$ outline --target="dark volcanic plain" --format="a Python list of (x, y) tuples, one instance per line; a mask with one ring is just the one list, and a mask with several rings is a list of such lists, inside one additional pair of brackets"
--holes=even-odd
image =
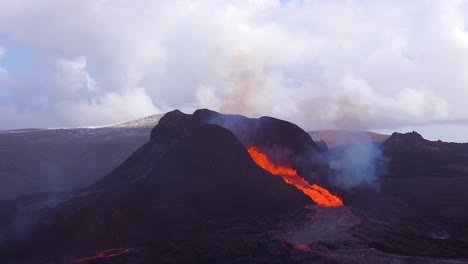
[[(207, 110), (198, 110), (191, 115), (175, 111), (166, 114), (152, 130), (148, 141), (103, 178), (91, 184), (92, 178), (68, 180), (81, 182), (75, 191), (47, 192), (22, 196), (14, 200), (0, 201), (0, 263), (468, 263), (468, 213), (465, 209), (468, 197), (468, 145), (426, 141), (418, 133), (394, 134), (382, 143), (371, 143), (382, 149), (389, 162), (379, 190), (364, 188), (342, 189), (335, 187), (330, 179), (339, 175), (328, 166), (330, 154), (351, 150), (357, 145), (337, 146), (324, 152), (305, 131), (292, 123), (268, 117), (253, 119), (232, 115), (223, 115)], [(333, 208), (318, 206), (299, 190), (256, 165), (245, 150), (252, 146), (258, 147), (276, 163), (293, 167), (310, 182), (317, 183), (344, 198), (346, 206)], [(87, 163), (80, 159), (65, 162), (83, 164)], [(98, 162), (107, 158), (96, 156), (93, 161)]]

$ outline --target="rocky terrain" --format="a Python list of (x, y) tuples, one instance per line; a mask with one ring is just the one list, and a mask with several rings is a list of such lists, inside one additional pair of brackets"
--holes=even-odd
[[(349, 191), (345, 194), (348, 207), (366, 220), (353, 227), (352, 231), (369, 242), (372, 247), (384, 252), (409, 256), (444, 257), (455, 258), (459, 256), (466, 258), (468, 246), (468, 214), (464, 208), (468, 197), (465, 191), (468, 186), (468, 174), (462, 168), (467, 165), (468, 160), (462, 157), (468, 153), (468, 144), (459, 144), (428, 141), (415, 132), (403, 134), (395, 133), (384, 142), (377, 145), (383, 152), (388, 161), (388, 170), (382, 175), (380, 189), (372, 191), (364, 188), (356, 188)], [(349, 151), (358, 146), (336, 147), (331, 152)]]
[[(468, 173), (464, 169), (466, 165), (467, 145), (427, 141), (416, 133), (394, 134), (382, 143), (365, 143), (382, 150), (388, 161), (388, 169), (382, 175), (379, 189), (362, 186), (347, 188), (333, 185), (332, 178), (341, 176), (330, 165), (335, 153), (352, 150), (360, 144), (333, 147), (325, 152), (305, 131), (292, 123), (268, 117), (253, 119), (235, 115), (224, 115), (208, 110), (197, 110), (191, 115), (176, 111), (166, 114), (151, 131), (150, 139), (103, 178), (85, 187), (72, 191), (40, 193), (0, 202), (0, 263), (272, 263), (468, 263), (468, 216), (464, 208), (467, 201)], [(318, 206), (300, 190), (260, 167), (250, 158), (247, 148), (256, 146), (275, 163), (293, 168), (309, 182), (318, 184), (343, 198), (345, 206), (329, 207)]]
[[(91, 186), (72, 193), (62, 193), (46, 197), (24, 198), (2, 204), (1, 248), (9, 248), (5, 258), (20, 261), (37, 263), (37, 259), (58, 259), (103, 248), (144, 247), (153, 240), (179, 240), (183, 237), (189, 237), (189, 241), (181, 239), (195, 248), (209, 236), (216, 235), (221, 228), (210, 229), (211, 223), (223, 222), (232, 217), (240, 219), (251, 217), (264, 221), (297, 211), (313, 202), (299, 190), (283, 182), (281, 178), (269, 174), (254, 163), (245, 149), (244, 144), (254, 144), (268, 153), (274, 153), (277, 147), (287, 146), (289, 151), (276, 156), (293, 163), (296, 156), (319, 151), (313, 141), (298, 127), (290, 123), (270, 118), (254, 120), (236, 116), (218, 116), (229, 122), (245, 122), (252, 135), (243, 134), (242, 142), (229, 130), (211, 122), (206, 118), (220, 115), (206, 110), (199, 110), (191, 116), (177, 111), (166, 114), (152, 132), (151, 140), (143, 146), (111, 173)], [(26, 221), (25, 226), (17, 228), (16, 223)], [(226, 243), (233, 243), (229, 237), (224, 239)], [(241, 233), (243, 239), (251, 235)], [(257, 136), (261, 131), (262, 137)]]

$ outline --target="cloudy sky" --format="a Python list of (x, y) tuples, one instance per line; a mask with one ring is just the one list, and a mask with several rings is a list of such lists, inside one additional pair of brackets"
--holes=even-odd
[(105, 124), (168, 111), (177, 108), (189, 113), (197, 108), (209, 108), (227, 113), (237, 113), (253, 116), (269, 115), (290, 120), (307, 129), (366, 129), (383, 132), (417, 130), (428, 138), (452, 141), (468, 141), (468, 1), (346, 0), (267, 0), (233, 1), (82, 0), (78, 1), (48, 0), (0, 0), (0, 130), (30, 127), (62, 127)]

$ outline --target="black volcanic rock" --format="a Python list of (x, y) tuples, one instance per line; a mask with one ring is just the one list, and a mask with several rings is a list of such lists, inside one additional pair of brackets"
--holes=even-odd
[[(395, 133), (380, 145), (384, 154), (389, 160), (388, 167), (389, 171), (382, 179), (380, 191), (374, 194), (360, 190), (355, 190), (351, 192), (348, 205), (368, 219), (376, 219), (372, 221), (365, 221), (361, 226), (356, 228), (362, 236), (371, 241), (370, 246), (383, 251), (405, 255), (463, 257), (467, 255), (466, 246), (468, 242), (468, 213), (466, 208), (468, 181), (468, 144), (450, 143), (426, 140), (419, 134), (415, 132), (405, 134)], [(441, 232), (444, 236), (440, 237)]]
[(384, 145), (388, 148), (410, 149), (414, 149), (420, 147), (431, 144), (430, 141), (426, 140), (418, 133), (414, 131), (413, 132), (405, 133), (404, 134), (396, 132), (391, 135), (384, 143)]
[[(274, 118), (265, 116), (257, 119), (249, 118), (237, 115), (225, 115), (205, 109), (194, 111), (193, 115), (196, 120), (199, 120), (203, 123), (208, 123), (217, 124), (231, 130), (243, 144), (247, 147), (254, 145), (267, 151), (280, 151), (288, 150), (295, 154), (301, 154), (311, 149), (319, 151), (318, 147), (312, 139), (306, 132), (296, 125), (292, 123)], [(279, 161), (285, 162), (283, 159)]]
[[(405, 135), (397, 134), (381, 145), (393, 163), (391, 174), (384, 178), (380, 192), (370, 192), (365, 188), (348, 191), (347, 208), (302, 207), (311, 201), (301, 192), (260, 168), (249, 157), (246, 148), (255, 145), (276, 158), (280, 163), (292, 165), (302, 171), (322, 166), (320, 158), (321, 153), (314, 142), (293, 124), (272, 118), (249, 119), (241, 116), (222, 115), (208, 110), (200, 110), (189, 116), (177, 110), (167, 114), (153, 130), (151, 140), (133, 154), (105, 178), (93, 185), (76, 192), (25, 196), (15, 201), (0, 201), (0, 263), (69, 263), (75, 259), (84, 259), (83, 263), (319, 263), (375, 263), (397, 261), (437, 263), (446, 260), (403, 256), (441, 256), (459, 258), (467, 256), (466, 199), (466, 169), (467, 145), (426, 141), (416, 134)], [(306, 245), (289, 245), (291, 231), (306, 230), (304, 236), (315, 236), (316, 232), (308, 233), (309, 228), (324, 230), (338, 229), (337, 236), (324, 231), (324, 238)], [(113, 252), (128, 252), (109, 259), (102, 258), (86, 261), (86, 256), (96, 256), (96, 251), (109, 249)], [(355, 225), (335, 212), (348, 212), (348, 208), (362, 217), (351, 217), (361, 224)], [(418, 172), (444, 169), (451, 173), (427, 175)], [(314, 164), (301, 166), (301, 161)]]
[(468, 144), (452, 143), (448, 143), (440, 141), (430, 141), (425, 139), (415, 131), (403, 134), (399, 133), (393, 133), (391, 137), (386, 140), (382, 145), (385, 154), (390, 160), (390, 170), (391, 176), (400, 178), (413, 177), (441, 177), (468, 176), (468, 159), (466, 158), (468, 154)]
[[(273, 216), (294, 211), (313, 202), (299, 190), (283, 182), (280, 177), (272, 175), (255, 164), (238, 138), (229, 130), (217, 125), (198, 122), (193, 116), (174, 111), (164, 117), (154, 129), (151, 140), (131, 156), (120, 166), (96, 184), (69, 195), (49, 206), (32, 210), (18, 210), (5, 219), (0, 229), (11, 229), (18, 217), (36, 219), (29, 229), (28, 234), (13, 246), (18, 249), (18, 254), (32, 256), (43, 255), (47, 256), (77, 254), (103, 248), (117, 248), (155, 239), (170, 239), (181, 236), (196, 236), (204, 233), (213, 219), (223, 219), (227, 217)], [(16, 233), (6, 231), (0, 245), (7, 247)], [(259, 142), (265, 146), (275, 146), (273, 142), (267, 140)], [(292, 127), (293, 132), (298, 130)], [(284, 129), (287, 133), (290, 128)]]
[(204, 124), (216, 124), (228, 129), (236, 136), (245, 147), (256, 146), (266, 152), (279, 162), (285, 163), (285, 165), (293, 165), (293, 156), (302, 154), (308, 151), (320, 152), (319, 148), (308, 134), (296, 125), (289, 122), (269, 117), (263, 117), (256, 119), (246, 117), (238, 115), (226, 115), (205, 109), (197, 110), (191, 115), (185, 114), (177, 110), (167, 113), (153, 130), (151, 134), (151, 140), (158, 141), (163, 139), (170, 145), (191, 133), (197, 127)]
[(167, 113), (153, 130), (151, 134), (151, 141), (157, 142), (166, 147), (170, 146), (182, 138), (190, 134), (195, 128), (205, 124), (216, 124), (221, 126), (230, 130), (246, 148), (253, 146), (260, 148), (265, 153), (276, 163), (295, 167), (301, 175), (316, 182), (328, 185), (326, 180), (329, 175), (329, 171), (327, 163), (318, 146), (312, 139), (309, 134), (296, 125), (286, 121), (270, 117), (250, 118), (238, 115), (228, 115), (222, 114), (206, 109), (201, 109), (196, 111), (191, 115), (185, 114), (177, 110)]
[[(111, 173), (92, 186), (92, 188), (106, 188), (131, 181), (137, 178), (146, 177), (153, 169), (154, 163), (160, 158), (173, 146), (181, 140), (190, 135), (199, 127), (206, 124), (215, 124), (230, 130), (246, 149), (252, 146), (258, 147), (276, 163), (284, 165), (293, 166), (304, 177), (327, 186), (326, 180), (329, 175), (329, 169), (327, 163), (318, 146), (307, 133), (295, 124), (282, 120), (270, 117), (250, 118), (238, 115), (225, 115), (206, 109), (197, 110), (192, 114), (185, 114), (178, 110), (169, 112), (161, 118), (157, 126), (152, 129), (150, 141), (133, 154), (122, 164)], [(144, 161), (135, 166), (135, 160)], [(127, 170), (132, 169), (138, 168), (138, 172)]]
[(191, 134), (179, 142), (162, 158), (150, 177), (147, 185), (154, 189), (157, 200), (168, 202), (187, 203), (192, 207), (214, 214), (253, 214), (283, 211), (310, 203), (310, 199), (294, 187), (285, 183), (280, 177), (273, 176), (257, 166), (252, 160), (241, 143), (237, 139), (232, 132), (218, 125), (202, 125)]

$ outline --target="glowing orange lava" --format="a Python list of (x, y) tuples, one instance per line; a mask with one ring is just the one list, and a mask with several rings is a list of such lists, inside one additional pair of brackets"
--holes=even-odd
[(342, 199), (332, 194), (326, 189), (319, 186), (315, 184), (310, 185), (308, 182), (298, 175), (296, 170), (290, 167), (275, 164), (271, 161), (269, 159), (266, 154), (262, 153), (257, 147), (251, 147), (247, 150), (252, 158), (259, 166), (273, 174), (282, 177), (285, 182), (294, 186), (302, 191), (318, 204), (329, 207), (333, 207), (344, 206)]
[(122, 248), (118, 249), (110, 249), (96, 252), (96, 255), (79, 259), (73, 260), (68, 263), (76, 263), (87, 262), (92, 260), (108, 258), (111, 258), (125, 254), (130, 252), (130, 249)]

